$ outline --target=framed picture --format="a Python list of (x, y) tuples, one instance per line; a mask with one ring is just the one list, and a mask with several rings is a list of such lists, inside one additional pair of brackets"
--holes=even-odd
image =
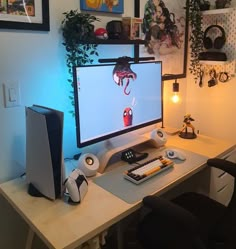
[(90, 11), (94, 11), (105, 12), (121, 14), (124, 12), (124, 0), (80, 0), (80, 8), (81, 10)]
[(50, 31), (49, 16), (49, 0), (0, 0), (0, 28), (9, 29), (16, 29), (33, 30)]
[(146, 44), (139, 47), (139, 57), (148, 57), (153, 56), (155, 60), (162, 61), (163, 69), (163, 79), (169, 79), (182, 78), (186, 77), (187, 57), (188, 29), (188, 12), (186, 7), (188, 2), (184, 5), (182, 0), (135, 0), (135, 16), (143, 18), (142, 35), (142, 39), (146, 40)]

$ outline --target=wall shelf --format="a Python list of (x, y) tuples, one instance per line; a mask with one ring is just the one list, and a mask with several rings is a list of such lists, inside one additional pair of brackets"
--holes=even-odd
[(222, 9), (212, 9), (200, 12), (203, 14), (201, 15), (209, 15), (226, 14), (231, 12), (235, 9), (233, 8), (224, 8)]
[(199, 64), (208, 65), (226, 65), (232, 62), (230, 61), (217, 61), (203, 60), (198, 61), (201, 63)]
[(147, 42), (144, 40), (129, 40), (113, 39), (115, 40), (107, 39), (109, 40), (95, 39), (97, 40), (87, 41), (83, 41), (79, 42), (82, 44), (92, 43), (90, 44), (106, 45), (139, 45), (144, 44)]
[[(146, 44), (146, 40), (136, 39), (138, 40), (131, 40), (125, 39), (127, 40), (117, 39), (109, 39), (105, 40), (101, 39), (94, 39), (96, 40), (84, 41), (80, 41), (80, 44), (88, 44), (105, 45), (133, 45), (134, 47), (134, 61), (137, 62), (139, 61), (139, 45)], [(149, 60), (152, 59), (150, 56)]]
[[(224, 29), (226, 36), (226, 42), (224, 45), (223, 49), (221, 51), (225, 53), (227, 56), (227, 61), (218, 61), (200, 60), (200, 64), (206, 69), (206, 71), (213, 67), (216, 71), (221, 72), (226, 72), (230, 75), (234, 75), (235, 74), (236, 64), (235, 56), (236, 36), (235, 29), (236, 31), (236, 18), (236, 10), (235, 6), (230, 8), (216, 9), (212, 9), (200, 12), (202, 13), (203, 21), (203, 30), (205, 30), (211, 25), (212, 25), (216, 24), (220, 26)], [(213, 36), (212, 38), (212, 42), (214, 42), (216, 38), (221, 36), (220, 32)]]

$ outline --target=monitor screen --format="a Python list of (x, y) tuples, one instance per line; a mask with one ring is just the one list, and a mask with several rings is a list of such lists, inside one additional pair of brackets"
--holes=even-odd
[(95, 143), (154, 124), (162, 121), (162, 66), (161, 62), (153, 61), (147, 61), (149, 62), (106, 64), (74, 67), (74, 86), (77, 144), (79, 148)]

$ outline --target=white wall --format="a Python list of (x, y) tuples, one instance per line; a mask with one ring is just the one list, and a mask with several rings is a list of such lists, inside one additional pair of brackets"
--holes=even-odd
[(200, 133), (236, 142), (236, 134), (235, 129), (236, 125), (236, 121), (234, 117), (235, 99), (234, 93), (236, 92), (236, 82), (235, 78), (229, 82), (224, 84), (220, 84), (214, 87), (210, 88), (206, 86), (203, 88), (199, 88), (189, 77), (188, 80), (187, 101), (187, 112), (190, 112), (195, 119), (195, 123), (194, 124)]
[[(73, 121), (66, 111), (69, 107), (68, 94), (69, 89), (66, 83), (67, 75), (67, 70), (65, 66), (65, 58), (60, 30), (60, 26), (62, 18), (62, 12), (71, 9), (78, 8), (78, 1), (70, 1), (70, 5), (64, 1), (50, 1), (50, 10), (51, 32), (43, 32), (8, 30), (1, 30), (0, 40), (1, 46), (0, 55), (1, 59), (0, 64), (0, 84), (11, 81), (18, 81), (20, 85), (21, 95), (21, 106), (13, 108), (4, 108), (4, 104), (2, 86), (0, 92), (0, 116), (1, 120), (0, 131), (0, 142), (1, 146), (0, 155), (0, 182), (18, 175), (23, 169), (25, 162), (25, 124), (24, 107), (34, 104), (41, 104), (65, 111), (66, 128), (65, 135), (69, 129), (73, 132)], [(69, 146), (70, 144), (74, 145), (74, 142), (70, 143), (67, 141), (71, 138), (67, 136), (65, 140)]]
[[(62, 18), (62, 13), (65, 11), (78, 8), (78, 0), (64, 1), (50, 0), (50, 10), (51, 32), (40, 32), (13, 30), (0, 30), (0, 42), (1, 46), (0, 53), (0, 131), (0, 182), (19, 176), (24, 171), (25, 157), (25, 125), (24, 106), (29, 106), (33, 104), (40, 104), (53, 107), (65, 111), (65, 135), (66, 135), (65, 142), (70, 148), (75, 151), (73, 135), (74, 131), (73, 126), (73, 120), (66, 112), (69, 107), (68, 94), (69, 89), (66, 83), (67, 75), (67, 70), (65, 66), (65, 54), (63, 46), (61, 45), (62, 41), (60, 30), (60, 25)], [(27, 231), (26, 223), (16, 213), (4, 199), (0, 195), (0, 248), (19, 249), (24, 248)], [(3, 83), (16, 80), (20, 83), (21, 97), (21, 107), (4, 109), (4, 104), (2, 88)], [(72, 135), (68, 136), (69, 131)]]

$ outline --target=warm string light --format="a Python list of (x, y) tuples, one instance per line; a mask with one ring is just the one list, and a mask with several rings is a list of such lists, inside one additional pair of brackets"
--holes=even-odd
[(174, 93), (172, 97), (173, 98), (171, 98), (173, 103), (178, 103), (179, 101), (179, 94), (178, 96), (179, 88), (179, 82), (178, 84), (177, 79), (175, 79), (175, 82), (173, 84), (173, 93)]

